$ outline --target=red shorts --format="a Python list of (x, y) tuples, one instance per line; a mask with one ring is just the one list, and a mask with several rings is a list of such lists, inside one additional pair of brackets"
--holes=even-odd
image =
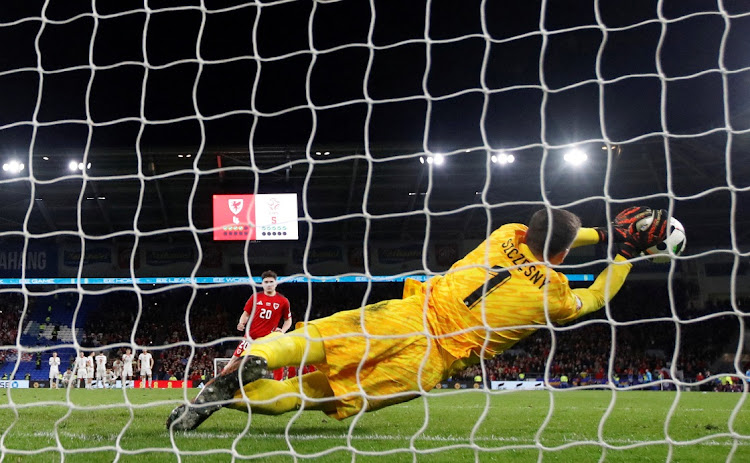
[(252, 340), (250, 339), (244, 339), (244, 340), (240, 342), (238, 346), (235, 350), (233, 354), (233, 356), (238, 357), (240, 357), (244, 350), (249, 347)]
[[(253, 338), (249, 337), (242, 340), (232, 355), (236, 357), (241, 357), (243, 351), (250, 347), (250, 343), (254, 340)], [(266, 338), (265, 337), (276, 332), (282, 331), (276, 327), (272, 332), (262, 336), (254, 339), (256, 339)]]
[(292, 366), (287, 367), (288, 371), (287, 378), (293, 378), (300, 374), (302, 375), (316, 371), (316, 368), (312, 365), (305, 365), (305, 367), (301, 369), (296, 367)]

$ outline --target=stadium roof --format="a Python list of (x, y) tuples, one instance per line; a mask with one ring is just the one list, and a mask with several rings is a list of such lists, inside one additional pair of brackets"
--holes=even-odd
[[(300, 196), (300, 217), (313, 223), (314, 239), (359, 240), (367, 229), (372, 240), (424, 239), (428, 232), (431, 239), (482, 239), (490, 228), (507, 221), (524, 221), (543, 204), (566, 207), (582, 215), (585, 224), (602, 224), (609, 203), (613, 216), (621, 205), (640, 203), (669, 208), (685, 223), (691, 242), (727, 248), (750, 241), (750, 99), (750, 63), (746, 45), (749, 11), (743, 2), (722, 2), (722, 8), (690, 2), (641, 2), (628, 8), (605, 2), (460, 2), (287, 2), (201, 1), (97, 2), (48, 2), (30, 1), (0, 7), (0, 34), (14, 46), (0, 66), (0, 163), (15, 158), (27, 167), (17, 176), (0, 172), (0, 232), (109, 236), (193, 226), (211, 228), (211, 196), (216, 193), (297, 192)], [(588, 150), (589, 162), (576, 170), (560, 161), (564, 151), (574, 145)], [(503, 166), (491, 163), (489, 157), (502, 149), (513, 153), (517, 162)], [(439, 152), (447, 157), (443, 166), (421, 164), (419, 159)], [(66, 169), (70, 161), (85, 161), (87, 178)], [(162, 234), (168, 240), (192, 239), (190, 232)]]
[[(670, 140), (668, 162), (661, 136), (612, 148), (610, 160), (602, 142), (581, 145), (589, 153), (589, 162), (577, 168), (562, 162), (563, 148), (544, 151), (539, 147), (513, 150), (517, 162), (505, 165), (493, 164), (489, 158), (495, 152), (473, 147), (446, 153), (443, 166), (419, 162), (431, 154), (411, 147), (366, 151), (360, 147), (332, 146), (307, 152), (304, 147), (257, 147), (251, 157), (246, 149), (206, 150), (200, 154), (192, 149), (155, 150), (92, 149), (86, 161), (92, 163), (84, 181), (81, 171), (68, 171), (69, 155), (44, 151), (33, 154), (33, 183), (26, 174), (0, 184), (3, 196), (1, 230), (41, 234), (80, 230), (89, 235), (132, 234), (135, 228), (146, 233), (193, 225), (198, 229), (212, 228), (212, 194), (298, 192), (299, 214), (304, 226), (306, 216), (313, 223), (314, 239), (360, 241), (369, 222), (370, 240), (423, 240), (427, 235), (434, 240), (483, 239), (488, 229), (509, 221), (524, 221), (545, 202), (577, 212), (587, 225), (603, 224), (609, 202), (611, 215), (627, 204), (646, 204), (655, 207), (670, 207), (688, 229), (691, 243), (731, 247), (729, 223), (734, 223), (738, 243), (750, 242), (750, 214), (747, 188), (750, 177), (747, 137), (734, 137), (732, 154), (725, 159), (726, 135), (720, 132), (700, 139)], [(164, 239), (193, 239), (188, 233), (165, 233)]]

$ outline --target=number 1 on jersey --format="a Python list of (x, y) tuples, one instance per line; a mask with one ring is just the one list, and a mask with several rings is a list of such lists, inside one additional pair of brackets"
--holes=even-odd
[(510, 272), (506, 269), (501, 267), (493, 270), (498, 270), (498, 272), (477, 288), (469, 295), (463, 301), (466, 307), (470, 309), (476, 305), (480, 300), (488, 295), (507, 282), (511, 277)]

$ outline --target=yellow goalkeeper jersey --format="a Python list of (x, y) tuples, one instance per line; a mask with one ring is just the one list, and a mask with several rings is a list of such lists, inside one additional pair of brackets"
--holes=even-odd
[(435, 277), (421, 284), (411, 281), (404, 286), (404, 297), (421, 291), (428, 300), (427, 321), (433, 335), (438, 337), (437, 342), (456, 359), (463, 359), (480, 357), (489, 358), (507, 349), (536, 330), (541, 324), (566, 322), (579, 317), (580, 303), (569, 287), (567, 277), (538, 262), (524, 241), (527, 228), (524, 224), (507, 224), (494, 231), (490, 238), (453, 265), (445, 275)]
[(429, 391), (439, 382), (467, 366), (496, 355), (548, 323), (564, 323), (599, 309), (618, 290), (628, 273), (631, 265), (619, 257), (602, 272), (591, 287), (571, 290), (566, 277), (537, 261), (524, 242), (527, 226), (520, 224), (509, 224), (499, 228), (483, 243), (451, 267), (448, 272), (422, 283), (412, 280), (405, 281), (403, 298), (379, 302), (358, 309), (339, 312), (325, 318), (311, 321), (324, 343), (326, 361), (316, 366), (325, 374), (336, 399), (336, 411), (326, 412), (340, 420), (360, 412), (366, 402), (368, 411), (416, 397), (422, 391)]

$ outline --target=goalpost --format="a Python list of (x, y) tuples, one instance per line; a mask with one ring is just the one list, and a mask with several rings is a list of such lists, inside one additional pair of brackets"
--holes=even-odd
[(213, 373), (214, 377), (218, 376), (219, 374), (223, 369), (231, 360), (231, 358), (215, 357), (213, 361), (214, 368), (213, 369)]
[[(373, 458), (442, 461), (645, 459), (652, 454), (667, 461), (702, 460), (718, 447), (725, 462), (750, 460), (750, 422), (746, 417), (750, 359), (745, 325), (749, 293), (750, 102), (748, 98), (750, 7), (741, 2), (622, 4), (618, 2), (367, 1), (345, 0), (199, 0), (73, 3), (47, 0), (0, 7), (0, 34), (9, 51), (0, 68), (0, 188), (4, 194), (0, 235), (0, 458), (189, 461), (204, 458), (357, 461)], [(514, 349), (453, 376), (394, 413), (384, 410), (339, 422), (303, 410), (272, 419), (222, 410), (194, 434), (168, 431), (163, 424), (172, 408), (197, 396), (189, 378), (217, 375), (228, 361), (226, 349), (241, 336), (234, 328), (252, 278), (269, 268), (288, 278), (278, 290), (291, 296), (296, 323), (400, 295), (403, 279), (439, 276), (506, 222), (525, 222), (537, 208), (559, 208), (578, 213), (586, 226), (603, 226), (630, 204), (666, 209), (683, 223), (690, 243), (684, 253), (660, 265), (637, 261), (622, 293), (595, 315), (565, 327), (548, 323)], [(23, 391), (43, 386), (52, 350), (62, 355), (61, 376), (71, 356), (104, 350), (110, 362), (126, 350), (150, 350), (171, 390), (61, 391)], [(559, 269), (577, 287), (587, 286), (609, 260), (606, 250), (575, 250)], [(217, 199), (234, 202), (222, 228), (211, 221)], [(288, 201), (297, 200), (299, 234), (279, 212)], [(716, 397), (713, 390), (736, 392)]]

